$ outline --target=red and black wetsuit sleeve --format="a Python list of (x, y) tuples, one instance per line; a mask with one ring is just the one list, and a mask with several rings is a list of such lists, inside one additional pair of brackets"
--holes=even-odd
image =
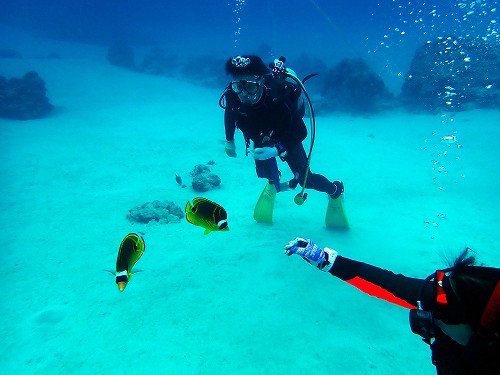
[(338, 255), (333, 266), (329, 272), (333, 275), (343, 280), (359, 289), (365, 293), (385, 300), (406, 308), (416, 308), (417, 302), (424, 280), (412, 278), (383, 269), (371, 265), (346, 258)]

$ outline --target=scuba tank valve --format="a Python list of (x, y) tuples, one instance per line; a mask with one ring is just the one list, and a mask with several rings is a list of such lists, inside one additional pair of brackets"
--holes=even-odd
[(287, 75), (287, 72), (285, 67), (284, 64), (286, 60), (286, 58), (282, 56), (279, 58), (274, 60), (273, 62), (272, 71), (272, 75), (275, 77), (282, 75)]

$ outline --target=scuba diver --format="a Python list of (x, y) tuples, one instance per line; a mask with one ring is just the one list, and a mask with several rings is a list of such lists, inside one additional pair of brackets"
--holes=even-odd
[(458, 256), (451, 267), (434, 272), (425, 279), (411, 278), (341, 256), (334, 250), (327, 248), (322, 249), (311, 240), (296, 238), (285, 245), (285, 255), (297, 254), (314, 266), (343, 280), (366, 293), (410, 309), (410, 327), (413, 333), (420, 335), (432, 350), (432, 362), (436, 367), (437, 375), (500, 374), (500, 269), (475, 265), (475, 258), (467, 248)]
[[(242, 131), (246, 145), (246, 155), (250, 155), (255, 159), (256, 173), (259, 178), (266, 178), (268, 181), (256, 205), (254, 212), (254, 219), (259, 222), (271, 222), (276, 193), (280, 191), (280, 177), (276, 157), (287, 163), (294, 176), (287, 186), (295, 188), (299, 183), (303, 191), (295, 197), (296, 204), (302, 204), (307, 196), (303, 189), (308, 188), (327, 193), (329, 202), (325, 224), (330, 227), (349, 227), (342, 205), (344, 186), (342, 182), (337, 180), (332, 182), (320, 174), (311, 173), (309, 166), (315, 132), (312, 106), (304, 86), (291, 69), (284, 68), (284, 58), (276, 59), (271, 71), (259, 56), (249, 55), (227, 59), (225, 70), (233, 79), (223, 92), (219, 104), (225, 111), (224, 119), (225, 125), (225, 153), (231, 157), (236, 157), (236, 149), (234, 139), (236, 127)], [(302, 143), (307, 136), (307, 128), (303, 120), (306, 103), (302, 96), (302, 92), (306, 96), (312, 120), (311, 148), (308, 156)]]

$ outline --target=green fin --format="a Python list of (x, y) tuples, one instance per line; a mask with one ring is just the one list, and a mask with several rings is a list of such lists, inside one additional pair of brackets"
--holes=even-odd
[(343, 205), (344, 197), (343, 193), (339, 198), (335, 199), (328, 197), (328, 205), (326, 213), (325, 222), (327, 228), (332, 228), (349, 229), (349, 224)]
[(254, 218), (257, 222), (272, 223), (272, 219), (273, 213), (274, 203), (277, 191), (273, 184), (268, 183), (264, 188), (256, 204), (254, 211)]

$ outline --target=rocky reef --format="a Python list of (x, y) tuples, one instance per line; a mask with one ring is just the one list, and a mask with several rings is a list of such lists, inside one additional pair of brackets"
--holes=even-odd
[(372, 70), (363, 59), (358, 58), (354, 59), (345, 59), (341, 61), (336, 65), (328, 70), (323, 80), (323, 85), (320, 91), (322, 98), (318, 108), (327, 111), (339, 111), (357, 114), (365, 114), (376, 113), (389, 108), (394, 105), (393, 100), (393, 96), (388, 89), (381, 78), (376, 74)]
[(1, 48), (0, 51), (0, 58), (19, 59), (23, 58), (22, 57), (21, 53), (14, 49), (8, 48)]
[(107, 60), (113, 65), (132, 70), (136, 70), (135, 58), (133, 49), (126, 43), (122, 41), (116, 42), (108, 48)]
[[(192, 187), (194, 191), (201, 192), (205, 192), (213, 189), (217, 187), (221, 184), (221, 180), (219, 176), (211, 172), (210, 168), (207, 165), (199, 164), (194, 166), (193, 170), (190, 174), (193, 178), (192, 183)], [(214, 165), (213, 161), (208, 163)]]
[(41, 118), (48, 114), (53, 108), (46, 94), (46, 89), (44, 80), (39, 76), (37, 72), (32, 71), (27, 73), (21, 78), (8, 78), (0, 76), (0, 117), (22, 120), (28, 120)]
[(184, 216), (184, 213), (182, 209), (172, 201), (164, 201), (154, 200), (154, 201), (145, 203), (128, 211), (127, 219), (132, 223), (144, 223), (157, 222), (161, 224), (175, 223), (179, 223)]
[(153, 47), (142, 57), (136, 55), (133, 48), (125, 42), (121, 41), (113, 44), (108, 47), (107, 60), (110, 64), (140, 73), (163, 76), (179, 76), (187, 80), (206, 87), (223, 87), (228, 84), (228, 79), (224, 72), (225, 57), (218, 56), (214, 56), (210, 54), (200, 56), (180, 57), (171, 52), (161, 48)]
[(445, 109), (456, 111), (479, 108), (500, 108), (500, 47), (485, 40), (476, 38), (457, 38), (450, 36), (430, 41), (416, 50), (402, 88), (400, 99), (404, 106), (412, 110), (433, 112)]
[[(399, 95), (392, 94), (383, 80), (363, 58), (347, 58), (330, 67), (318, 58), (304, 54), (300, 55), (294, 60), (287, 61), (287, 66), (297, 72), (320, 73), (319, 77), (306, 82), (306, 87), (313, 100), (313, 104), (316, 112), (342, 112), (363, 116), (397, 108), (412, 111), (435, 112), (444, 109), (459, 111), (480, 108), (500, 108), (500, 47), (498, 41), (481, 38), (447, 36), (430, 40), (416, 49)], [(224, 88), (229, 79), (224, 73), (224, 64), (227, 57), (206, 55), (202, 56), (176, 56), (175, 52), (154, 48), (144, 56), (139, 64), (134, 63), (134, 50), (124, 43), (116, 43), (108, 50), (108, 61), (116, 65), (142, 73), (157, 75), (180, 77), (204, 86)], [(271, 57), (270, 48), (262, 46), (257, 53), (265, 59)], [(198, 176), (195, 183), (197, 189), (203, 189), (203, 183)], [(217, 183), (215, 177), (211, 183)]]

